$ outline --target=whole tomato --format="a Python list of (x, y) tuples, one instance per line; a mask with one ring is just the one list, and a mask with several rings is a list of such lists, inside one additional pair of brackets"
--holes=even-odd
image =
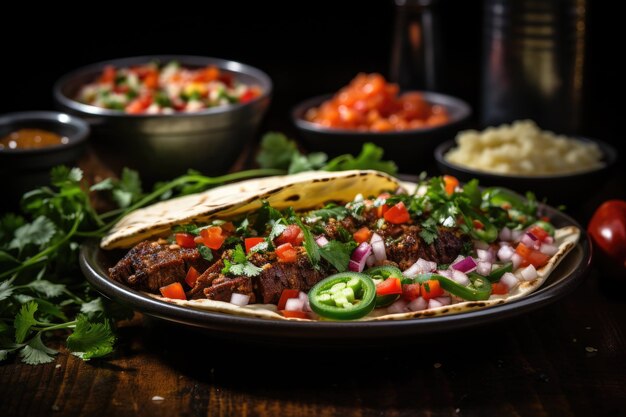
[(614, 275), (618, 275), (623, 278), (626, 277), (626, 201), (620, 200), (610, 200), (605, 202), (596, 209), (590, 221), (587, 229), (593, 243), (601, 267)]

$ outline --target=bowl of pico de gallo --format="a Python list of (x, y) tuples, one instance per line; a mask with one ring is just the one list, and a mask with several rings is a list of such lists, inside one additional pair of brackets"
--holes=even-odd
[(272, 91), (272, 81), (266, 73), (254, 67), (234, 61), (207, 57), (176, 55), (157, 55), (116, 59), (85, 66), (62, 77), (54, 86), (54, 98), (58, 108), (87, 120), (92, 128), (94, 143), (100, 155), (113, 166), (126, 166), (139, 170), (145, 178), (155, 180), (167, 178), (185, 173), (190, 168), (212, 175), (228, 170), (255, 134), (270, 103)]

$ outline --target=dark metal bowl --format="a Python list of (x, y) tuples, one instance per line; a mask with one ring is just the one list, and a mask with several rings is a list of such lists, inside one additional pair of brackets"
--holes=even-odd
[(353, 154), (358, 153), (364, 143), (371, 142), (384, 149), (385, 153), (384, 158), (393, 160), (399, 165), (401, 172), (408, 174), (418, 174), (425, 169), (432, 160), (433, 149), (439, 144), (452, 137), (465, 126), (471, 114), (471, 108), (467, 103), (457, 98), (434, 92), (422, 92), (425, 101), (432, 105), (440, 105), (447, 109), (451, 121), (443, 125), (432, 127), (389, 132), (366, 132), (344, 129), (328, 128), (304, 119), (305, 114), (310, 108), (317, 107), (325, 101), (331, 98), (331, 94), (316, 97), (303, 101), (292, 110), (292, 120), (299, 131), (302, 139), (308, 150), (322, 151), (332, 156), (348, 153)]
[(506, 175), (477, 170), (451, 163), (445, 159), (445, 154), (456, 144), (455, 140), (450, 140), (439, 145), (434, 152), (434, 157), (441, 172), (455, 176), (464, 183), (474, 178), (478, 179), (482, 186), (502, 186), (516, 191), (523, 194), (528, 191), (532, 191), (539, 199), (546, 199), (549, 204), (553, 205), (566, 204), (581, 201), (581, 196), (586, 196), (584, 200), (604, 183), (615, 164), (617, 159), (617, 152), (614, 147), (602, 141), (579, 137), (578, 140), (593, 142), (597, 144), (603, 156), (603, 166), (595, 169), (577, 173), (535, 176), (519, 175)]
[[(64, 76), (54, 85), (54, 99), (59, 107), (88, 121), (94, 132), (94, 142), (103, 158), (116, 167), (127, 166), (139, 170), (145, 178), (163, 179), (182, 174), (191, 168), (212, 175), (219, 174), (230, 168), (248, 141), (252, 139), (269, 105), (272, 91), (272, 83), (268, 75), (258, 69), (238, 62), (206, 57), (175, 55), (157, 55), (126, 58), (107, 61), (83, 67)], [(260, 96), (244, 104), (236, 104), (212, 108), (190, 113), (158, 114), (128, 114), (122, 111), (105, 109), (81, 103), (74, 99), (81, 86), (94, 80), (106, 65), (125, 67), (144, 64), (155, 61), (166, 63), (173, 60), (179, 62), (182, 66), (194, 68), (212, 65), (232, 74), (237, 81), (258, 86), (263, 91)]]
[(30, 111), (26, 112), (11, 113), (0, 116), (0, 137), (4, 137), (12, 132), (22, 128), (41, 129), (49, 131), (68, 138), (69, 143), (33, 149), (0, 149), (0, 176), (6, 180), (3, 191), (7, 208), (13, 208), (7, 203), (16, 204), (22, 194), (27, 191), (49, 183), (50, 168), (60, 164), (70, 165), (74, 164), (84, 151), (90, 131), (89, 125), (79, 118), (62, 113), (47, 111)]

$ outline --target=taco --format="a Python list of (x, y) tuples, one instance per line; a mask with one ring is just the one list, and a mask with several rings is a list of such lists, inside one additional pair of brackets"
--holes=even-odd
[(291, 320), (393, 320), (458, 313), (508, 302), (537, 290), (576, 243), (581, 232), (573, 226), (556, 229), (540, 213), (536, 202), (499, 188), (479, 189), (475, 180), (461, 187), (453, 177), (425, 179), (416, 184), (403, 182), (377, 171), (345, 171), (336, 173), (316, 172), (246, 181), (167, 201), (133, 212), (120, 221), (101, 242), (102, 249), (126, 248), (130, 249), (109, 272), (110, 278), (162, 300), (184, 306), (252, 317)]

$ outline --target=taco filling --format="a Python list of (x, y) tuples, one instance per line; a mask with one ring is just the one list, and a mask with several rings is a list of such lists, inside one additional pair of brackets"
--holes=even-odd
[(382, 317), (431, 311), (447, 306), (484, 302), (483, 306), (532, 291), (540, 285), (561, 256), (574, 245), (563, 230), (555, 230), (547, 218), (541, 218), (534, 198), (529, 194), (525, 200), (499, 187), (480, 191), (475, 180), (462, 187), (452, 176), (421, 181), (411, 193), (392, 189), (373, 195), (358, 194), (348, 201), (331, 201), (312, 209), (298, 210), (284, 204), (278, 209), (264, 199), (256, 209), (231, 217), (214, 216), (206, 221), (186, 222), (172, 226), (168, 234), (142, 241), (134, 246), (110, 271), (110, 277), (135, 289), (161, 295), (170, 301), (200, 307), (207, 302), (218, 311), (232, 311), (220, 302), (244, 309), (259, 305), (282, 318), (344, 320)]

